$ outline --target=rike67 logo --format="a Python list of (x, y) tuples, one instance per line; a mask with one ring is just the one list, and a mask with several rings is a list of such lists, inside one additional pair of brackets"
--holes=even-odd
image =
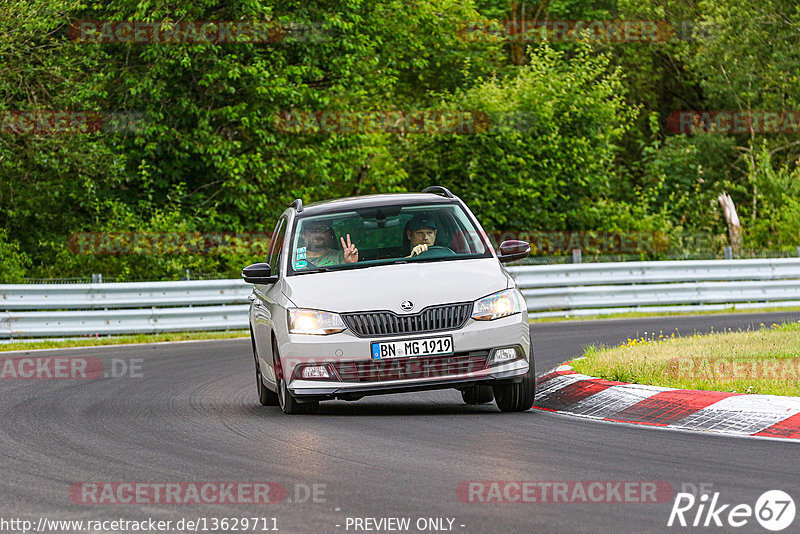
[(677, 493), (667, 525), (671, 526), (692, 527), (730, 527), (737, 528), (752, 524), (753, 517), (764, 529), (775, 532), (784, 530), (792, 524), (795, 518), (796, 510), (794, 500), (786, 492), (779, 490), (771, 490), (762, 494), (757, 500), (754, 507), (748, 504), (739, 504), (735, 505), (720, 502), (720, 492), (715, 492), (711, 495), (705, 493), (697, 497), (691, 493)]

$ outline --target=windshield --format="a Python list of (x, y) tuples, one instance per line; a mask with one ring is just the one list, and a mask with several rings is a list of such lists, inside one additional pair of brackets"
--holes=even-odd
[(461, 206), (453, 203), (409, 206), (382, 206), (300, 218), (296, 223), (290, 243), (289, 275), (334, 270), (359, 268), (383, 264), (430, 261), (448, 261), (492, 256), (486, 240), (471, 221)]

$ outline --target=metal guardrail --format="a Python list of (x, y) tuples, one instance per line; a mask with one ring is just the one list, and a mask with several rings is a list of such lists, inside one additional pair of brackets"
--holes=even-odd
[(776, 258), (772, 259), (668, 261), (608, 263), (508, 267), (525, 296), (530, 316), (535, 317), (594, 315), (631, 312), (650, 312), (762, 308), (800, 306), (800, 258)]
[[(642, 311), (672, 311), (737, 309), (800, 306), (800, 258), (776, 259), (633, 262), (509, 267), (525, 297), (530, 317), (589, 315)], [(240, 280), (210, 280), (204, 281), (86, 284), (0, 285), (0, 338), (71, 336), (103, 334), (146, 333), (203, 330), (247, 329), (247, 297), (252, 287)]]
[(59, 284), (32, 285), (28, 284), (0, 285), (0, 323), (0, 338), (72, 336), (104, 334), (159, 333), (168, 332), (238, 329), (248, 329), (247, 315), (248, 311), (247, 298), (253, 287), (241, 280), (195, 281), (130, 283)]
[(209, 306), (95, 311), (60, 311), (9, 313), (0, 313), (0, 337), (45, 337), (118, 334), (128, 334), (248, 329), (248, 305), (233, 305), (229, 306)]
[(126, 283), (62, 284), (30, 285), (32, 284), (0, 285), (0, 310), (85, 309), (136, 308), (159, 306), (183, 306), (223, 304), (241, 304), (252, 291), (252, 286), (241, 280), (216, 280), (200, 281)]

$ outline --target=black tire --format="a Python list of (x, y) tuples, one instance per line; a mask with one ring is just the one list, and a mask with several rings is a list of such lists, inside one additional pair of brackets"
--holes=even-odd
[(256, 379), (257, 391), (260, 404), (264, 406), (278, 406), (279, 404), (278, 394), (268, 389), (264, 384), (255, 345), (253, 332), (251, 326), (250, 330), (251, 342), (255, 363)]
[(260, 368), (257, 362), (256, 367), (256, 372), (257, 388), (260, 404), (264, 406), (279, 406), (279, 398), (277, 393), (272, 391), (265, 386), (263, 382), (263, 377), (260, 371)]
[(318, 401), (300, 403), (294, 398), (289, 391), (285, 380), (277, 345), (273, 338), (272, 344), (274, 361), (274, 368), (278, 392), (277, 394), (278, 400), (278, 404), (284, 414), (309, 414), (316, 413), (319, 407)]
[(465, 389), (461, 391), (462, 397), (465, 403), (469, 405), (478, 405), (492, 402), (495, 398), (492, 386), (478, 385)]
[(524, 376), (521, 382), (501, 385), (493, 387), (494, 395), (498, 408), (503, 412), (517, 412), (526, 411), (532, 408), (535, 398), (536, 382), (536, 378), (532, 346), (531, 344), (529, 363), (529, 370)]

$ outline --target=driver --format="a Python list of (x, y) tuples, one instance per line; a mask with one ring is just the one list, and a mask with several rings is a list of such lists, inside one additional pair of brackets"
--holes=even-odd
[(347, 240), (340, 238), (343, 250), (335, 250), (335, 234), (329, 223), (322, 221), (315, 221), (304, 225), (301, 235), (306, 244), (306, 259), (318, 267), (338, 265), (345, 263), (354, 263), (358, 261), (358, 249), (350, 240), (350, 235), (346, 234)]
[(416, 214), (409, 222), (406, 228), (406, 235), (409, 240), (411, 248), (411, 253), (408, 257), (412, 257), (426, 251), (429, 247), (434, 245), (437, 233), (436, 223), (434, 219), (426, 214)]

